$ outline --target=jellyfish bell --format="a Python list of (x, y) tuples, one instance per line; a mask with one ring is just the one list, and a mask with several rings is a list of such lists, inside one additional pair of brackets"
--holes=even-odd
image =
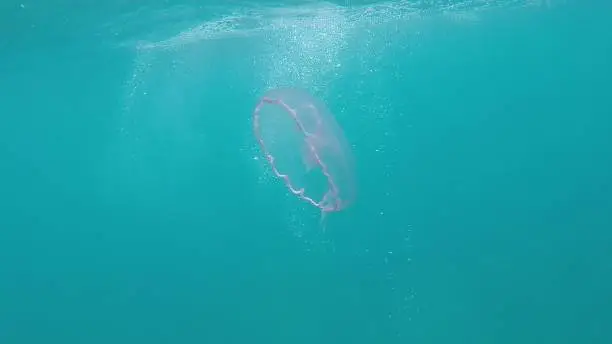
[(274, 174), (282, 180), (291, 193), (321, 210), (323, 222), (326, 213), (339, 211), (346, 208), (354, 201), (355, 191), (355, 183), (352, 154), (343, 132), (323, 102), (315, 98), (303, 90), (291, 88), (271, 89), (261, 98), (253, 113), (253, 128), (256, 139)]

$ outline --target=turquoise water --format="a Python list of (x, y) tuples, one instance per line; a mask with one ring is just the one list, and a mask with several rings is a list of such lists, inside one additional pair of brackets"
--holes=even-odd
[[(0, 343), (574, 343), (611, 343), (612, 314), (612, 137), (612, 29), (609, 3), (569, 1), (427, 1), (362, 3), (286, 2), (151, 2), (146, 6), (121, 2), (29, 2), (0, 4)], [(328, 104), (350, 143), (356, 160), (357, 200), (350, 208), (328, 217), (322, 229), (319, 212), (289, 194), (267, 169), (251, 132), (251, 113), (258, 99), (269, 87), (301, 86)]]

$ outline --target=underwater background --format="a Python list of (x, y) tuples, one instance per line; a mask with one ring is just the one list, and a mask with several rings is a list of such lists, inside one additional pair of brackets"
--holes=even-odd
[[(559, 0), (383, 1), (123, 1), (8, 1), (0, 3), (0, 344), (53, 343), (539, 343), (612, 343), (612, 2)], [(322, 229), (318, 210), (293, 196), (271, 174), (253, 136), (251, 114), (259, 98), (272, 87), (301, 87), (325, 102), (345, 134), (355, 160), (357, 196), (351, 208), (329, 215)]]

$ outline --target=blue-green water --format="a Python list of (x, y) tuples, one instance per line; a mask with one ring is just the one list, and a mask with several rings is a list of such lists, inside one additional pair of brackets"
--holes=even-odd
[[(612, 135), (612, 6), (605, 2), (539, 1), (426, 1), (337, 4), (317, 2), (263, 3), (160, 1), (143, 6), (121, 2), (24, 1), (0, 4), (0, 343), (229, 343), (612, 343)], [(323, 231), (317, 211), (288, 194), (264, 165), (251, 131), (251, 112), (259, 96), (274, 86), (300, 86), (325, 101), (344, 130), (356, 160), (358, 198), (351, 208), (328, 217)]]

